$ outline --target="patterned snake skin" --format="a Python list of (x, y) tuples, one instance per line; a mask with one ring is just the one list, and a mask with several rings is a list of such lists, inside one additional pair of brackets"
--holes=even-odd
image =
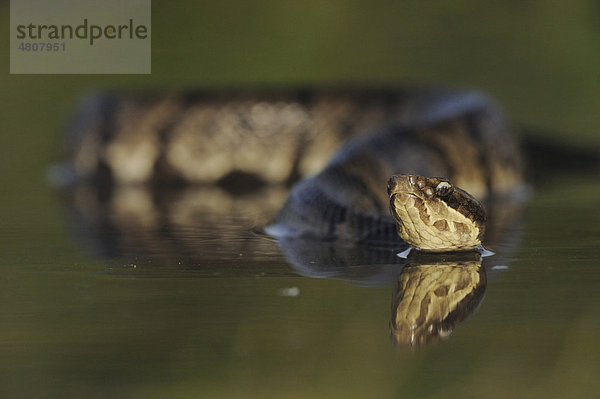
[(309, 235), (325, 238), (342, 238), (358, 241), (380, 235), (395, 236), (395, 227), (388, 210), (388, 201), (385, 188), (388, 177), (398, 172), (446, 177), (479, 199), (484, 200), (509, 193), (522, 184), (522, 164), (518, 149), (500, 113), (490, 100), (479, 93), (417, 89), (399, 91), (385, 90), (361, 90), (238, 92), (151, 95), (147, 94), (127, 95), (116, 93), (94, 94), (83, 101), (71, 123), (67, 154), (73, 175), (79, 181), (107, 182), (116, 187), (146, 184), (222, 184), (234, 192), (248, 191), (259, 185), (286, 185), (307, 177), (295, 187), (269, 233), (276, 236)]
[[(478, 107), (490, 107), (482, 96), (471, 93), (429, 91), (416, 89), (401, 91), (367, 90), (242, 93), (206, 93), (161, 95), (105, 93), (91, 95), (82, 102), (70, 126), (69, 155), (80, 178), (92, 178), (107, 168), (117, 184), (142, 183), (161, 177), (156, 174), (164, 173), (166, 178), (179, 178), (192, 183), (213, 183), (233, 172), (253, 174), (267, 182), (276, 183), (313, 174), (322, 169), (333, 152), (349, 138), (392, 123), (423, 126), (454, 117)], [(505, 164), (519, 162), (514, 144), (499, 137), (485, 145), (496, 146), (498, 159), (507, 158)], [(468, 157), (473, 150), (468, 146), (462, 148), (462, 155)], [(489, 119), (487, 123), (498, 124), (502, 121)]]
[[(365, 285), (380, 285), (398, 281), (391, 305), (390, 336), (396, 345), (415, 347), (447, 337), (456, 326), (471, 315), (483, 299), (490, 262), (505, 265), (501, 254), (482, 261), (478, 253), (430, 258), (414, 250), (406, 260), (395, 255), (403, 247), (388, 208), (386, 185), (390, 175), (400, 173), (447, 177), (485, 203), (487, 216), (486, 246), (508, 252), (517, 245), (521, 231), (521, 202), (503, 201), (523, 185), (523, 168), (519, 150), (498, 109), (483, 95), (471, 92), (414, 89), (406, 90), (360, 90), (233, 92), (158, 95), (109, 93), (91, 95), (81, 102), (70, 125), (63, 180), (70, 183), (62, 193), (74, 234), (92, 253), (134, 259), (139, 271), (152, 272), (154, 264), (211, 276), (230, 271), (237, 276), (288, 275), (290, 271), (272, 252), (278, 249), (298, 275), (347, 279)], [(277, 241), (256, 237), (255, 228), (270, 223)], [(237, 265), (242, 258), (244, 267), (220, 268), (220, 264)]]

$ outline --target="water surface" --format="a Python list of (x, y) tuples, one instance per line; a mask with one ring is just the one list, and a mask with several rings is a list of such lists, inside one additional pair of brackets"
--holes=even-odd
[[(329, 264), (317, 260), (307, 269), (290, 262), (274, 242), (252, 231), (268, 215), (259, 210), (228, 216), (212, 212), (208, 204), (231, 204), (217, 191), (198, 202), (193, 195), (175, 198), (176, 206), (166, 222), (151, 211), (153, 203), (137, 191), (121, 193), (118, 223), (108, 222), (102, 203), (83, 218), (42, 180), (43, 168), (57, 159), (67, 114), (80, 94), (94, 88), (157, 89), (349, 83), (401, 86), (410, 82), (479, 88), (501, 101), (514, 124), (532, 126), (539, 141), (580, 142), (598, 150), (598, 107), (600, 103), (598, 1), (561, 2), (430, 3), (418, 2), (203, 2), (177, 0), (153, 3), (153, 75), (49, 76), (0, 75), (0, 290), (0, 398), (213, 397), (226, 398), (473, 397), (585, 398), (598, 396), (600, 365), (599, 176), (550, 178), (534, 189), (533, 197), (502, 245), (495, 246), (496, 255), (484, 261), (487, 282), (480, 306), (445, 339), (415, 348), (392, 344), (389, 328), (393, 302), (402, 268), (389, 251), (378, 251), (375, 264), (366, 264), (364, 252), (341, 248), (323, 252), (317, 245), (296, 253), (295, 260), (330, 253), (339, 261)], [(0, 3), (0, 24), (9, 28), (9, 4)], [(284, 194), (267, 194), (269, 209), (275, 209)], [(4, 40), (0, 57), (9, 65), (9, 43)], [(565, 158), (562, 147), (546, 160), (554, 163)], [(78, 200), (94, 205), (94, 194), (82, 192)]]
[[(273, 240), (253, 232), (253, 225), (265, 215), (209, 217), (200, 210), (184, 216), (179, 227), (174, 216), (162, 228), (162, 247), (153, 246), (152, 228), (140, 229), (153, 223), (130, 216), (131, 225), (102, 231), (102, 241), (74, 223), (62, 200), (32, 202), (29, 213), (54, 211), (56, 215), (40, 226), (26, 218), (2, 226), (4, 267), (0, 268), (2, 367), (0, 383), (2, 397), (192, 397), (366, 397), (376, 392), (378, 397), (437, 397), (451, 393), (465, 397), (591, 397), (598, 391), (600, 310), (600, 217), (596, 207), (600, 199), (600, 184), (595, 176), (578, 180), (564, 179), (537, 187), (521, 218), (523, 227), (516, 245), (496, 248), (497, 254), (483, 261), (488, 282), (482, 302), (469, 319), (458, 324), (448, 337), (420, 346), (394, 345), (389, 330), (392, 300), (402, 268), (393, 258), (380, 257), (379, 264), (368, 265), (351, 250), (336, 249), (337, 265), (302, 270), (290, 263)], [(27, 251), (11, 250), (11, 243), (26, 241)]]

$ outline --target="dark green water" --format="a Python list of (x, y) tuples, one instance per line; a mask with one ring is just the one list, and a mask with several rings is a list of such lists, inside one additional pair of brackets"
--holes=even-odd
[[(469, 1), (441, 4), (376, 1), (240, 2), (198, 2), (180, 0), (154, 3), (152, 27), (153, 74), (145, 76), (28, 76), (8, 74), (9, 40), (0, 40), (4, 71), (0, 76), (0, 398), (271, 397), (275, 398), (370, 397), (458, 397), (589, 398), (598, 396), (600, 365), (600, 181), (597, 174), (568, 174), (536, 186), (526, 211), (521, 215), (521, 234), (486, 261), (487, 285), (483, 301), (471, 318), (458, 325), (448, 339), (415, 349), (393, 346), (389, 333), (390, 309), (400, 270), (397, 264), (306, 272), (291, 266), (273, 242), (250, 232), (255, 216), (218, 220), (203, 214), (192, 220), (196, 227), (174, 225), (159, 247), (146, 231), (124, 226), (125, 234), (111, 236), (120, 247), (111, 251), (75, 228), (63, 201), (44, 181), (44, 169), (58, 157), (64, 122), (78, 95), (93, 87), (171, 88), (351, 83), (398, 85), (409, 82), (477, 87), (496, 96), (516, 123), (540, 128), (537, 138), (576, 142), (598, 150), (600, 114), (600, 10), (594, 1), (481, 3)], [(0, 25), (8, 27), (8, 1), (0, 3)], [(213, 229), (220, 222), (225, 230), (217, 237)]]
[[(207, 259), (193, 262), (193, 256), (175, 255), (156, 249), (152, 257), (138, 243), (120, 250), (135, 254), (116, 258), (89, 257), (72, 244), (61, 217), (41, 225), (14, 222), (3, 226), (4, 260), (0, 274), (2, 355), (0, 385), (4, 397), (193, 397), (366, 397), (377, 391), (377, 397), (437, 397), (451, 391), (466, 397), (592, 397), (599, 387), (596, 376), (600, 369), (600, 313), (600, 215), (596, 208), (600, 198), (600, 185), (596, 177), (581, 180), (564, 179), (537, 189), (523, 217), (524, 231), (515, 252), (499, 250), (491, 259), (502, 256), (504, 268), (487, 268), (487, 292), (478, 310), (445, 340), (417, 348), (393, 346), (388, 331), (391, 299), (399, 270), (391, 264), (374, 273), (385, 276), (372, 280), (299, 277), (270, 240), (248, 233), (243, 220), (225, 220), (227, 242), (220, 252), (217, 242), (202, 229), (178, 231), (171, 239), (192, 242)], [(258, 244), (259, 253), (225, 251), (236, 246), (235, 240), (244, 241), (246, 249)], [(27, 250), (12, 249), (10, 244), (27, 239)], [(48, 209), (30, 208), (30, 213), (52, 211)]]

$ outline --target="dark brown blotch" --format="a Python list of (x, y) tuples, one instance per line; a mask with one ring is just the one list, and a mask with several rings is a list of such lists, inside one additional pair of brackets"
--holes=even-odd
[(430, 216), (424, 208), (419, 208), (419, 215), (421, 220), (427, 225), (431, 224), (430, 223)]
[(479, 202), (468, 193), (456, 187), (455, 186), (452, 193), (446, 197), (440, 199), (446, 203), (449, 206), (475, 222), (481, 229), (485, 223), (486, 217), (483, 208)]
[(430, 223), (430, 216), (427, 211), (427, 208), (424, 201), (418, 198), (415, 198), (414, 203), (414, 204), (417, 209), (419, 213), (420, 218), (425, 224), (429, 225)]
[(468, 233), (468, 229), (466, 225), (462, 223), (458, 222), (453, 222), (455, 227), (456, 231), (460, 233)]
[(445, 220), (438, 220), (433, 224), (435, 228), (436, 228), (441, 231), (447, 231), (449, 227), (447, 221)]

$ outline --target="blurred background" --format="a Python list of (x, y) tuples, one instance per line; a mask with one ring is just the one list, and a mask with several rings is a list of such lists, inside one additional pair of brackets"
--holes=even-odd
[[(539, 135), (599, 148), (600, 102), (600, 3), (590, 0), (569, 2), (555, 1), (495, 2), (458, 1), (454, 2), (332, 1), (287, 2), (281, 1), (229, 1), (217, 2), (174, 0), (169, 2), (155, 0), (152, 11), (152, 75), (8, 75), (9, 39), (0, 41), (1, 55), (4, 59), (5, 73), (0, 76), (0, 119), (3, 131), (0, 137), (0, 160), (4, 223), (25, 218), (35, 221), (48, 217), (50, 189), (44, 183), (44, 169), (58, 157), (64, 126), (70, 111), (82, 93), (94, 88), (154, 89), (285, 86), (354, 85), (401, 86), (405, 84), (443, 85), (473, 87), (489, 92), (499, 100), (514, 123), (535, 128)], [(4, 0), (0, 5), (0, 23), (8, 30), (9, 4)]]
[[(455, 339), (446, 352), (434, 351), (421, 358), (401, 355), (415, 362), (414, 368), (395, 384), (398, 358), (385, 358), (383, 375), (377, 367), (366, 373), (353, 361), (379, 362), (390, 347), (384, 336), (389, 294), (381, 298), (365, 290), (358, 294), (346, 286), (334, 286), (343, 293), (355, 295), (352, 304), (320, 301), (319, 294), (337, 283), (328, 282), (301, 289), (315, 294), (305, 307), (294, 309), (306, 319), (316, 318), (318, 326), (311, 334), (331, 358), (304, 362), (297, 368), (302, 382), (294, 382), (294, 374), (281, 371), (291, 364), (273, 353), (260, 366), (262, 380), (249, 370), (228, 369), (216, 352), (200, 366), (194, 362), (207, 353), (197, 350), (195, 359), (168, 346), (151, 357), (140, 356), (144, 363), (176, 361), (180, 368), (169, 368), (169, 384), (139, 385), (127, 362), (117, 352), (104, 354), (102, 371), (81, 371), (103, 351), (104, 338), (82, 338), (72, 319), (81, 316), (93, 337), (95, 323), (85, 318), (86, 306), (72, 310), (73, 302), (97, 304), (87, 293), (89, 288), (111, 292), (128, 284), (123, 278), (113, 281), (106, 275), (109, 265), (83, 257), (64, 226), (55, 192), (44, 182), (45, 167), (58, 159), (64, 124), (79, 95), (93, 88), (152, 89), (288, 86), (355, 85), (397, 86), (419, 84), (479, 88), (497, 98), (515, 124), (532, 127), (538, 137), (600, 149), (600, 2), (591, 0), (563, 1), (478, 2), (474, 0), (414, 2), (380, 0), (370, 1), (228, 1), (154, 0), (152, 6), (152, 75), (9, 75), (9, 1), (0, 1), (0, 24), (5, 38), (0, 43), (4, 72), (0, 77), (0, 254), (2, 307), (0, 333), (4, 361), (0, 361), (0, 395), (23, 393), (23, 386), (37, 380), (60, 393), (66, 374), (74, 372), (80, 382), (68, 381), (73, 396), (93, 386), (105, 388), (95, 394), (114, 394), (124, 387), (137, 394), (179, 393), (183, 397), (201, 386), (211, 392), (245, 395), (245, 387), (259, 388), (272, 377), (281, 381), (272, 392), (298, 390), (298, 397), (317, 392), (350, 392), (343, 381), (348, 376), (364, 376), (370, 383), (352, 391), (357, 395), (372, 393), (372, 387), (381, 384), (382, 394), (393, 396), (406, 391), (423, 397), (437, 392), (424, 376), (431, 369), (438, 372), (437, 382), (451, 384), (457, 394), (489, 393), (481, 382), (493, 375), (524, 388), (537, 381), (530, 393), (586, 394), (579, 384), (599, 370), (597, 361), (585, 356), (592, 342), (589, 332), (598, 331), (597, 308), (587, 309), (572, 334), (548, 333), (543, 323), (527, 325), (532, 333), (524, 356), (529, 371), (543, 369), (520, 379), (509, 372), (520, 356), (505, 354), (504, 347), (512, 347), (515, 330), (505, 329), (494, 348), (481, 343), (482, 357), (494, 358), (496, 362), (480, 362), (480, 374), (468, 360), (453, 362), (456, 372), (444, 375), (444, 359), (459, 359), (471, 339), (484, 340), (490, 325), (503, 328), (512, 316), (496, 318), (493, 309), (478, 319), (488, 327)], [(331, 343), (357, 345), (368, 328), (356, 321), (335, 339), (328, 335), (334, 322), (325, 316), (328, 309), (346, 321), (358, 318), (352, 312), (358, 308), (364, 317), (375, 317), (383, 339), (373, 351), (348, 354)], [(240, 287), (228, 281), (215, 285), (206, 280), (186, 283), (149, 281), (156, 286), (154, 301), (168, 301), (167, 292), (198, 292), (217, 295)], [(236, 346), (236, 353), (261, 353), (256, 347), (270, 344), (243, 338), (255, 335), (279, 339), (249, 323), (235, 342), (218, 341), (222, 347)], [(178, 341), (181, 336), (169, 336), (169, 326), (178, 322), (165, 317), (157, 335), (138, 342), (134, 331), (117, 339), (143, 351), (145, 343)], [(114, 301), (101, 301), (105, 309), (116, 309), (120, 302), (136, 306), (136, 294), (143, 298), (146, 291), (127, 286)], [(518, 306), (523, 303), (509, 300), (520, 288), (514, 273), (501, 306)], [(202, 297), (173, 304), (185, 319)], [(164, 378), (164, 369), (139, 366), (140, 378)], [(564, 343), (562, 352), (551, 355), (535, 342), (542, 335), (550, 345)], [(563, 369), (576, 368), (577, 372), (568, 374), (545, 372), (550, 357)], [(538, 292), (560, 289), (559, 276), (545, 279)], [(135, 308), (147, 324), (156, 317), (153, 307)], [(314, 375), (312, 369), (331, 370), (345, 364), (345, 374)], [(515, 318), (525, 323), (534, 311), (525, 307)], [(259, 285), (275, 291), (280, 283), (264, 279)], [(256, 293), (243, 281), (249, 305)], [(225, 305), (217, 299), (210, 307), (216, 315)], [(374, 316), (365, 304), (385, 310)], [(134, 316), (128, 313), (116, 313), (122, 322)], [(256, 319), (274, 317), (267, 308)], [(303, 382), (317, 379), (314, 392)], [(587, 200), (598, 198), (598, 190), (590, 190)], [(464, 385), (447, 381), (460, 378), (465, 371)], [(62, 362), (61, 372), (51, 373), (56, 362)], [(230, 326), (217, 323), (225, 337)], [(210, 374), (212, 360), (222, 368)], [(204, 372), (204, 386), (193, 380)], [(80, 345), (70, 353), (66, 341)], [(118, 382), (108, 389), (103, 378)], [(549, 325), (558, 325), (565, 319), (549, 320)], [(175, 389), (176, 378), (188, 378)], [(174, 373), (187, 368), (190, 375)], [(232, 381), (242, 385), (226, 389)], [(497, 391), (509, 394), (510, 386)], [(337, 308), (351, 306), (340, 314)], [(233, 354), (225, 362), (237, 361)]]
[[(396, 86), (409, 83), (474, 87), (489, 92), (501, 101), (514, 123), (532, 126), (561, 139), (599, 146), (600, 136), (596, 131), (600, 118), (600, 3), (592, 1), (541, 1), (480, 3), (474, 1), (440, 2), (342, 1), (275, 2), (271, 1), (234, 1), (216, 2), (175, 0), (167, 2), (154, 1), (152, 13), (152, 75), (31, 76), (3, 74), (0, 78), (0, 116), (4, 130), (1, 149), (3, 186), (29, 181), (36, 187), (40, 182), (42, 169), (55, 158), (63, 124), (78, 95), (91, 88), (104, 87), (137, 88), (190, 88), (280, 85), (311, 86), (339, 84), (385, 85)], [(9, 17), (8, 1), (0, 5), (2, 25), (8, 27)], [(4, 64), (8, 66), (8, 39), (0, 42)]]

